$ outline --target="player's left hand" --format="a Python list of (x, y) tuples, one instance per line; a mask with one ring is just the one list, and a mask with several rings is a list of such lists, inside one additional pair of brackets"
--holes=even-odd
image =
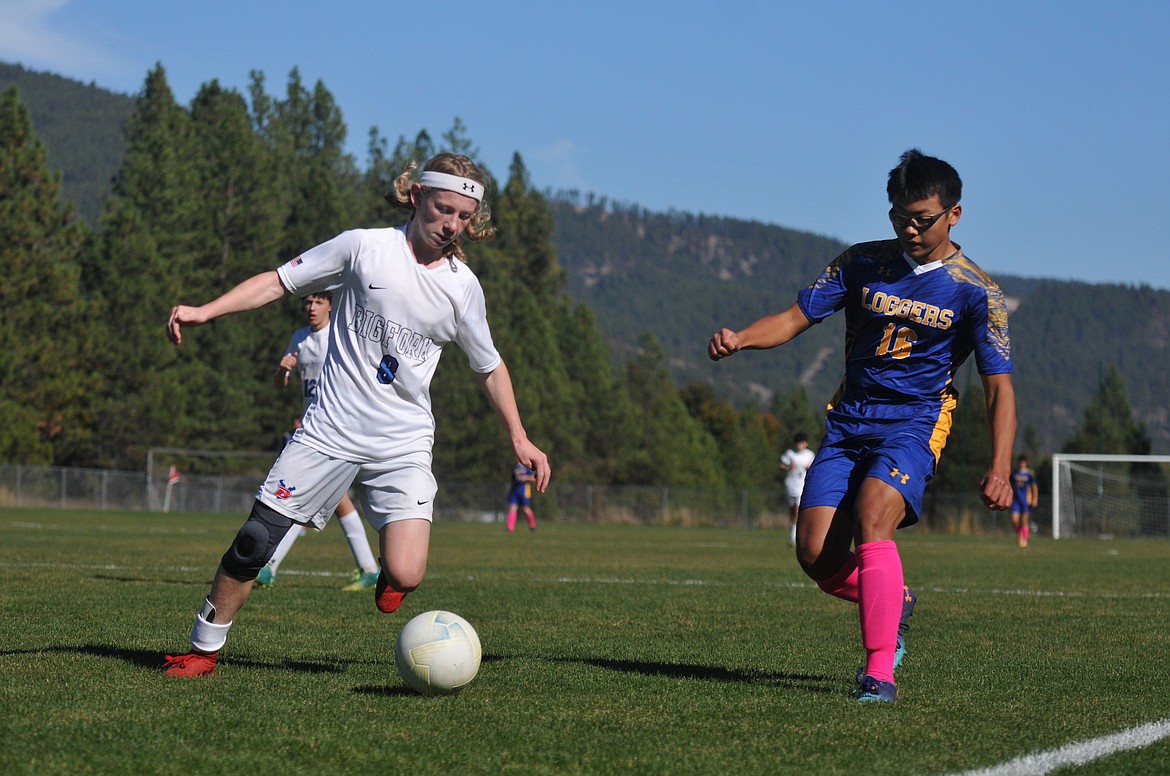
[(1012, 489), (1008, 478), (996, 472), (988, 472), (981, 481), (981, 499), (986, 507), (995, 511), (1001, 511), (1009, 509), (1012, 503)]
[(526, 439), (521, 443), (516, 445), (515, 450), (518, 462), (526, 466), (536, 474), (532, 479), (538, 492), (545, 493), (551, 478), (551, 467), (546, 454)]

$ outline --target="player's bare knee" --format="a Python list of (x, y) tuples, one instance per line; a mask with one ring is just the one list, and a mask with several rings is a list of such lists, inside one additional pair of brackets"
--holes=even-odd
[(254, 580), (267, 562), (271, 559), (278, 544), (295, 524), (293, 520), (257, 500), (248, 518), (221, 559), (221, 567), (227, 575), (241, 582)]
[(412, 592), (420, 586), (425, 575), (425, 567), (421, 568), (406, 563), (404, 568), (390, 564), (386, 564), (383, 568), (383, 574), (387, 582), (392, 589), (402, 592)]

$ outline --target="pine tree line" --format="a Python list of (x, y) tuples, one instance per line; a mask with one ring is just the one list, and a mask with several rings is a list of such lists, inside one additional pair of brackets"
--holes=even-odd
[[(15, 88), (0, 97), (4, 195), (0, 199), (5, 273), (0, 339), (6, 350), (0, 406), (0, 461), (140, 470), (149, 448), (274, 449), (299, 410), (300, 398), (272, 378), (289, 333), (304, 324), (295, 300), (204, 326), (175, 349), (162, 334), (168, 312), (175, 303), (201, 304), (241, 281), (349, 228), (397, 225), (404, 217), (382, 199), (391, 181), (411, 160), (421, 162), (443, 149), (478, 156), (459, 119), (437, 143), (424, 131), (394, 144), (372, 130), (364, 172), (343, 149), (347, 130), (332, 96), (320, 82), (309, 88), (293, 70), (282, 98), (268, 95), (262, 74), (253, 72), (248, 97), (210, 81), (186, 108), (176, 103), (161, 65), (149, 73), (127, 126), (127, 151), (96, 229), (89, 230), (61, 202), (60, 185)], [(503, 185), (492, 179), (495, 240), (469, 246), (469, 261), (483, 282), (498, 346), (509, 362), (530, 434), (552, 455), (558, 476), (569, 481), (677, 485), (774, 485), (779, 423), (754, 409), (741, 413), (712, 399), (745, 435), (714, 433), (694, 414), (672, 383), (660, 348), (650, 339), (624, 367), (617, 367), (589, 310), (569, 300), (552, 238), (553, 218), (548, 201), (532, 185), (522, 159), (515, 155)], [(442, 477), (495, 481), (508, 469), (507, 444), (460, 353), (444, 358), (432, 390), (438, 420), (435, 469)]]
[[(387, 207), (382, 194), (405, 165), (448, 149), (482, 160), (459, 119), (436, 143), (426, 131), (391, 142), (371, 129), (364, 171), (344, 150), (347, 129), (333, 97), (319, 81), (310, 89), (293, 69), (282, 98), (268, 95), (262, 73), (253, 73), (247, 97), (214, 81), (203, 86), (188, 108), (177, 104), (160, 65), (148, 74), (127, 127), (127, 151), (96, 229), (89, 229), (62, 204), (59, 181), (14, 87), (0, 97), (0, 249), (4, 270), (0, 296), (0, 461), (141, 470), (149, 448), (274, 449), (300, 408), (300, 397), (272, 379), (288, 335), (304, 323), (295, 300), (202, 327), (177, 350), (167, 342), (162, 328), (174, 303), (198, 304), (348, 228), (397, 225), (406, 216)], [(533, 187), (521, 156), (515, 154), (503, 184), (492, 178), (495, 239), (469, 246), (469, 261), (483, 283), (496, 342), (509, 364), (530, 435), (551, 455), (557, 476), (567, 481), (624, 484), (774, 487), (779, 456), (797, 430), (815, 437), (821, 422), (804, 390), (776, 396), (767, 408), (731, 406), (702, 381), (676, 390), (660, 343), (637, 332), (618, 366), (589, 308), (571, 301), (552, 237), (554, 215), (548, 199)], [(497, 481), (509, 465), (506, 441), (459, 352), (444, 358), (432, 390), (438, 421), (435, 468), (440, 478)], [(961, 404), (950, 445), (938, 479), (962, 488), (986, 460), (985, 422), (977, 392)], [(1124, 387), (1109, 381), (1077, 434), (1095, 434), (1136, 452), (1143, 438), (1124, 399)]]

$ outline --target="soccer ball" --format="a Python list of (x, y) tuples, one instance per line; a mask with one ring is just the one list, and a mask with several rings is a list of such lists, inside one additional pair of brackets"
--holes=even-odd
[(403, 627), (396, 644), (396, 661), (399, 674), (410, 688), (424, 695), (443, 695), (457, 692), (472, 681), (479, 670), (482, 654), (480, 640), (474, 628), (463, 618), (450, 612), (438, 610), (423, 613), (413, 618)]

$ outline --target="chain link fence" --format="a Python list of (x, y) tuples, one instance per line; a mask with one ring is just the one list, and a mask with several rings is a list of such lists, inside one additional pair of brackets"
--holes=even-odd
[[(186, 474), (171, 483), (165, 471), (148, 473), (77, 468), (0, 464), (0, 506), (50, 509), (195, 512), (247, 514), (264, 476)], [(601, 523), (782, 529), (790, 524), (782, 488), (716, 488), (601, 485), (554, 482), (546, 493), (534, 495), (533, 504), (538, 520)], [(922, 522), (917, 530), (954, 534), (985, 534), (1011, 530), (1008, 513), (994, 513), (983, 508), (976, 493), (934, 493), (928, 488)], [(506, 517), (508, 482), (441, 482), (435, 506), (435, 519), (501, 523)], [(1042, 499), (1041, 508), (1032, 514), (1039, 532), (1050, 535), (1051, 521), (1045, 518), (1047, 499)]]

